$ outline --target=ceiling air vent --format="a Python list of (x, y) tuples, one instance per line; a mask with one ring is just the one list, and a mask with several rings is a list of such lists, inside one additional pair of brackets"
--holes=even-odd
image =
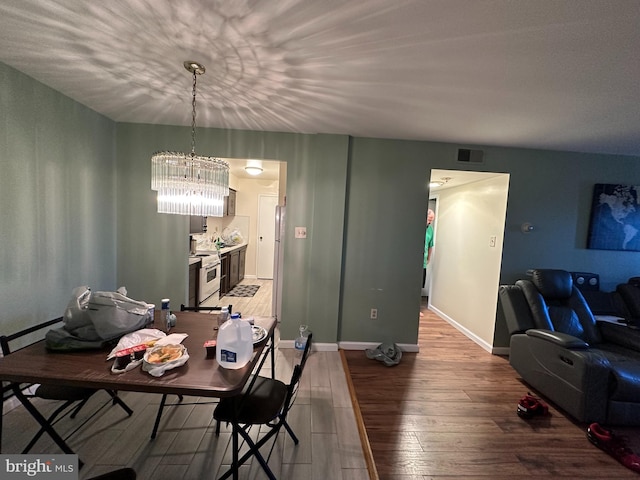
[(458, 162), (467, 163), (483, 164), (483, 150), (462, 149), (458, 149)]

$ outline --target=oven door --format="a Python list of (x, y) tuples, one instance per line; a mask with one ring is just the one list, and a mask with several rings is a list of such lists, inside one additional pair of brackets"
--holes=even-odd
[(201, 304), (215, 293), (219, 291), (220, 287), (220, 264), (202, 266), (200, 269), (200, 279), (199, 302)]

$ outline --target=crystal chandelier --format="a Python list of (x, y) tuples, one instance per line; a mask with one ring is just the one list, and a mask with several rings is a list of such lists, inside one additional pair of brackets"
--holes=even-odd
[(196, 76), (205, 73), (205, 67), (198, 63), (186, 60), (184, 67), (193, 74), (192, 114), (191, 135), (191, 154), (165, 151), (155, 153), (152, 157), (151, 189), (157, 191), (157, 211), (161, 213), (223, 217), (224, 197), (229, 195), (229, 164), (221, 159), (196, 155), (195, 150), (196, 102)]

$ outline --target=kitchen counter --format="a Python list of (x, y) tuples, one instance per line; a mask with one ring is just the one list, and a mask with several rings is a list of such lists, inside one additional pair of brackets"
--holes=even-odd
[(190, 256), (189, 259), (189, 266), (193, 265), (197, 263), (201, 263), (201, 258), (197, 257), (194, 257)]
[(247, 246), (247, 242), (240, 244), (228, 247), (221, 248), (219, 251), (221, 256), (222, 255), (229, 253), (233, 251)]

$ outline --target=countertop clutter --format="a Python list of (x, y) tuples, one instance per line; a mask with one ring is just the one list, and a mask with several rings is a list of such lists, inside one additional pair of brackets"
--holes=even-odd
[[(243, 243), (236, 245), (220, 248), (218, 252), (220, 256), (227, 254), (247, 246), (247, 242), (243, 242)], [(209, 253), (212, 251), (202, 250), (202, 251), (198, 250), (195, 255), (189, 255), (189, 266), (200, 262), (201, 258), (198, 254)]]

